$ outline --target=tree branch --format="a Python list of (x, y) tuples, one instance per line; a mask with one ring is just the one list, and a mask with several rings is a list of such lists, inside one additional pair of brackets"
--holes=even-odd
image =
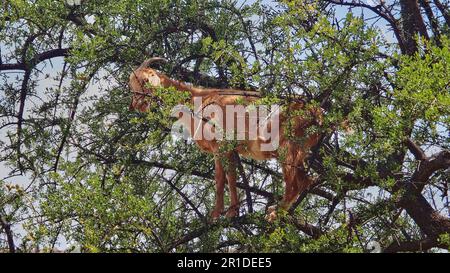
[(309, 224), (305, 221), (292, 216), (287, 216), (287, 221), (294, 225), (295, 227), (304, 233), (312, 237), (313, 239), (317, 239), (324, 234), (321, 229), (313, 225)]
[(246, 199), (247, 204), (249, 213), (253, 213), (253, 204), (251, 195), (251, 191), (249, 187), (249, 182), (245, 174), (245, 172), (241, 162), (240, 157), (237, 152), (233, 152), (233, 156), (234, 156), (237, 163), (237, 167), (240, 174), (242, 178), (243, 183), (245, 187)]
[(383, 252), (388, 253), (406, 252), (410, 252), (425, 251), (435, 247), (446, 247), (438, 242), (436, 239), (432, 239), (428, 238), (423, 240), (417, 241), (396, 241), (392, 242), (389, 246), (384, 249)]
[(418, 192), (421, 192), (423, 188), (427, 183), (431, 175), (437, 171), (446, 169), (450, 168), (450, 150), (444, 150), (434, 155), (430, 158), (421, 162), (421, 163), (417, 169), (414, 173), (411, 178), (412, 183), (416, 187)]
[(445, 20), (448, 27), (450, 27), (450, 15), (448, 10), (439, 0), (435, 0), (433, 1), (436, 6), (444, 17)]
[(15, 246), (13, 234), (11, 229), (11, 225), (6, 221), (5, 217), (0, 215), (0, 223), (2, 228), (4, 229), (7, 239), (9, 250), (10, 253), (15, 253)]
[[(194, 211), (201, 220), (205, 222), (206, 220), (206, 218), (198, 209), (188, 197), (172, 182), (172, 179), (167, 179), (163, 177), (162, 177), (167, 184), (180, 195), (183, 199)], [(177, 180), (182, 177), (180, 176)]]
[(420, 146), (415, 143), (414, 141), (409, 138), (406, 140), (406, 144), (411, 153), (412, 153), (417, 160), (426, 160), (427, 158), (424, 152), (420, 147)]
[(403, 38), (401, 34), (401, 31), (396, 20), (383, 4), (375, 6), (371, 6), (363, 1), (359, 1), (353, 0), (351, 2), (347, 2), (342, 0), (325, 0), (328, 2), (337, 5), (366, 8), (370, 10), (388, 22), (392, 28), (399, 44), (400, 49), (404, 52), (406, 51)]
[(397, 204), (404, 208), (421, 230), (423, 232), (430, 238), (436, 239), (440, 235), (446, 233), (450, 233), (450, 219), (445, 217), (438, 212), (434, 210), (422, 194), (418, 193), (414, 190), (410, 190), (408, 189)]

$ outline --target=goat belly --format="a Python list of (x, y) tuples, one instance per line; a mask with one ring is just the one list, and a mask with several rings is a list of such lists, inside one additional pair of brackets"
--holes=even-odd
[(200, 149), (201, 150), (208, 153), (214, 153), (218, 151), (219, 149), (218, 145), (216, 141), (199, 140), (195, 140), (195, 141), (197, 145)]

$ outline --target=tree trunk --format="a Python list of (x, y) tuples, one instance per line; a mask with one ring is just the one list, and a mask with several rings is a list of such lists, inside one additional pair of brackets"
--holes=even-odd
[(401, 11), (402, 25), (403, 28), (402, 31), (405, 43), (406, 54), (410, 55), (414, 54), (417, 50), (417, 44), (415, 36), (419, 35), (425, 38), (425, 39), (429, 39), (425, 24), (421, 15), (417, 0), (400, 0)]

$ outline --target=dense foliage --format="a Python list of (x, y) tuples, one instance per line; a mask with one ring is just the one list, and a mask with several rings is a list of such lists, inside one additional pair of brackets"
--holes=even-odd
[[(243, 1), (149, 0), (85, 1), (79, 6), (70, 6), (65, 1), (45, 0), (6, 0), (0, 8), (0, 159), (2, 163), (0, 182), (0, 251), (28, 251), (144, 252), (367, 252), (375, 243), (386, 252), (443, 250), (450, 248), (450, 226), (448, 196), (450, 157), (449, 127), (450, 121), (450, 14), (448, 1), (410, 0), (378, 1), (349, 0)], [(317, 183), (305, 194), (301, 195), (293, 208), (274, 223), (264, 220), (265, 208), (280, 199), (283, 188), (281, 170), (276, 162), (259, 162), (243, 158), (239, 185), (242, 204), (239, 218), (231, 220), (208, 221), (214, 198), (213, 160), (210, 155), (201, 152), (191, 143), (171, 138), (169, 107), (155, 107), (147, 114), (129, 111), (130, 96), (128, 77), (132, 69), (149, 56), (164, 56), (170, 63), (157, 68), (173, 78), (203, 86), (261, 90), (267, 101), (285, 101), (302, 94), (310, 104), (320, 104), (326, 111), (321, 144), (311, 155), (307, 167)], [(179, 100), (180, 93), (161, 90), (168, 106)], [(351, 131), (335, 127), (345, 121)], [(245, 194), (251, 194), (252, 202), (246, 202)]]

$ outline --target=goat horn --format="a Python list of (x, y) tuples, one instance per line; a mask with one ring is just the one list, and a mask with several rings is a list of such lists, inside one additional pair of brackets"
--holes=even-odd
[(159, 57), (153, 57), (151, 58), (150, 58), (146, 60), (140, 65), (139, 69), (147, 68), (149, 65), (155, 62), (161, 62), (166, 63), (168, 62), (167, 59)]

